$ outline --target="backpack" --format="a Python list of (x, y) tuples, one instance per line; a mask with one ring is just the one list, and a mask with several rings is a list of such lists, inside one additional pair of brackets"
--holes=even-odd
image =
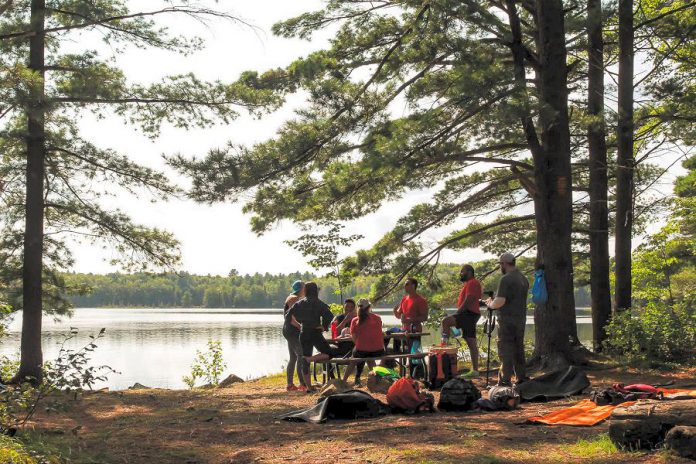
[(442, 387), (439, 401), (437, 406), (439, 410), (454, 411), (467, 411), (472, 409), (475, 403), (481, 396), (480, 392), (472, 382), (464, 379), (455, 378), (446, 382)]
[(521, 402), (521, 398), (516, 388), (507, 386), (493, 386), (489, 391), (488, 399), (494, 404), (497, 410), (512, 410), (517, 408)]
[(545, 304), (548, 300), (548, 296), (544, 273), (544, 269), (540, 269), (535, 272), (535, 277), (531, 292), (532, 296), (532, 303), (539, 305)]
[(434, 398), (432, 395), (420, 391), (419, 383), (412, 379), (404, 377), (393, 383), (389, 388), (386, 395), (388, 404), (394, 411), (399, 412), (415, 413), (423, 409), (427, 409), (433, 413)]
[(428, 386), (430, 390), (439, 389), (448, 381), (454, 378), (457, 374), (457, 355), (455, 354), (431, 349), (429, 356), (427, 357), (428, 369)]

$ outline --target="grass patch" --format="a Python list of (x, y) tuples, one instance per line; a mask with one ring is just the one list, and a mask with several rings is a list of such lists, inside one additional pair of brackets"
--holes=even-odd
[(286, 378), (286, 372), (280, 372), (275, 374), (270, 374), (266, 376), (253, 380), (246, 382), (251, 383), (266, 387), (285, 386)]
[(574, 444), (565, 445), (561, 447), (561, 451), (569, 454), (573, 457), (582, 458), (590, 458), (607, 457), (619, 452), (619, 451), (606, 433), (588, 440), (580, 439)]

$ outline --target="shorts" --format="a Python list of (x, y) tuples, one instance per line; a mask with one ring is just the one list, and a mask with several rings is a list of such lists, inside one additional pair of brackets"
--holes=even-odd
[(353, 357), (358, 358), (365, 358), (380, 357), (385, 355), (385, 350), (371, 351), (373, 352), (362, 351), (355, 349), (354, 348), (352, 355)]
[(462, 330), (463, 338), (476, 338), (476, 326), (481, 316), (480, 314), (476, 314), (472, 312), (468, 311), (464, 311), (454, 315), (455, 321), (455, 327)]

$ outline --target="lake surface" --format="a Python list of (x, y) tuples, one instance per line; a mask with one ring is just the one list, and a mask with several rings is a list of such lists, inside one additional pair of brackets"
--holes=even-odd
[[(178, 389), (186, 387), (181, 378), (190, 372), (190, 366), (196, 355), (196, 350), (206, 350), (207, 339), (220, 340), (227, 365), (224, 376), (233, 373), (245, 379), (254, 378), (281, 371), (287, 363), (288, 355), (286, 342), (281, 333), (282, 321), (281, 311), (276, 309), (191, 309), (171, 308), (161, 309), (77, 308), (73, 317), (57, 321), (46, 315), (43, 320), (43, 347), (45, 360), (51, 360), (57, 355), (60, 344), (72, 326), (78, 329), (78, 336), (69, 342), (68, 348), (79, 348), (89, 341), (89, 335), (96, 335), (101, 328), (106, 328), (106, 333), (91, 357), (93, 365), (108, 365), (121, 374), (111, 374), (107, 382), (98, 386), (107, 386), (112, 389), (124, 389), (136, 382), (153, 387)], [(0, 346), (0, 355), (18, 356), (20, 343), (21, 312), (9, 324), (10, 333)], [(591, 338), (591, 318), (584, 316), (578, 316), (578, 328), (580, 339), (587, 344)], [(386, 327), (399, 325), (395, 317), (378, 310)], [(439, 335), (433, 334), (423, 342), (424, 347), (439, 341)], [(526, 336), (533, 338), (533, 320), (529, 317)]]

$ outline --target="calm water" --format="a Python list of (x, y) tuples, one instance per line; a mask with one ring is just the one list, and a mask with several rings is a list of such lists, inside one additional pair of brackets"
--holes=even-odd
[[(124, 389), (136, 382), (152, 387), (171, 388), (186, 388), (181, 377), (188, 373), (197, 349), (205, 350), (208, 339), (221, 340), (227, 367), (225, 374), (233, 373), (243, 378), (253, 378), (280, 371), (287, 363), (288, 356), (286, 343), (281, 333), (282, 317), (279, 310), (207, 309), (135, 309), (77, 308), (73, 318), (57, 321), (45, 316), (43, 323), (43, 339), (44, 359), (49, 360), (55, 357), (65, 334), (73, 327), (78, 329), (78, 336), (70, 342), (69, 347), (76, 348), (88, 342), (90, 333), (96, 335), (103, 326), (107, 332), (92, 357), (93, 365), (107, 365), (121, 373), (111, 375), (105, 385), (113, 389)], [(21, 313), (10, 323), (10, 334), (0, 346), (0, 354), (17, 356), (19, 348), (19, 331), (21, 327)], [(585, 342), (591, 339), (591, 319), (578, 316), (579, 337)], [(398, 324), (392, 315), (381, 314), (386, 327)], [(533, 323), (528, 317), (527, 337), (533, 336)], [(435, 342), (435, 334), (424, 341), (424, 347)]]

